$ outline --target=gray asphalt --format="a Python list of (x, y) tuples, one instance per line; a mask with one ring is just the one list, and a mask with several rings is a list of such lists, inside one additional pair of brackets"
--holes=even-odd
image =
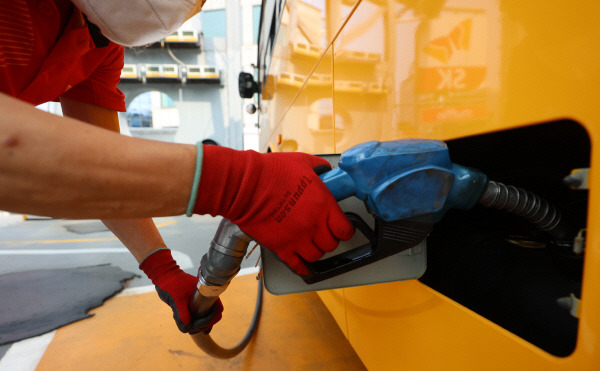
[[(104, 264), (112, 264), (124, 270), (138, 274), (140, 277), (127, 282), (126, 287), (133, 287), (151, 285), (150, 281), (138, 267), (137, 262), (120, 241), (98, 221), (92, 220), (77, 221), (73, 220), (59, 220), (31, 217), (27, 220), (15, 215), (5, 216), (0, 215), (0, 275), (13, 272), (44, 269), (71, 268)], [(174, 256), (187, 273), (196, 275), (201, 258), (207, 251), (221, 218), (196, 215), (190, 218), (183, 216), (159, 218), (154, 219), (164, 240), (169, 248), (174, 251)], [(242, 268), (254, 267), (259, 254), (257, 253), (243, 262)], [(4, 355), (10, 345), (0, 346), (0, 358)], [(2, 297), (3, 301), (11, 298)]]

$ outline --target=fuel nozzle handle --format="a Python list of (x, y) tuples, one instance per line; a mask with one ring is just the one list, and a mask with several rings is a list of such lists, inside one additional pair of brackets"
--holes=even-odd
[(198, 273), (198, 280), (197, 290), (190, 301), (189, 307), (191, 311), (201, 317), (207, 315), (221, 293), (225, 291), (231, 281), (238, 273), (243, 259), (246, 253), (248, 245), (252, 239), (247, 235), (236, 225), (227, 219), (223, 219), (220, 224), (210, 245), (209, 251), (202, 257), (200, 267)]
[(338, 255), (312, 263), (307, 263), (310, 273), (302, 278), (309, 284), (324, 280), (382, 259), (415, 246), (425, 239), (436, 222), (451, 208), (468, 209), (476, 205), (487, 183), (487, 177), (480, 172), (451, 163), (446, 143), (435, 140), (406, 139), (386, 142), (371, 141), (356, 146), (342, 153), (337, 168), (321, 175), (321, 179), (338, 201), (354, 196), (362, 200), (375, 218), (375, 228), (371, 232), (359, 216), (349, 215), (350, 219), (360, 232), (368, 238), (369, 243)]

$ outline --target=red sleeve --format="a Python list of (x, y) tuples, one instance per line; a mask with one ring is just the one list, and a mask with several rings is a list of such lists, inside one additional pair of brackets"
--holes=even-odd
[(123, 112), (126, 111), (125, 100), (125, 95), (117, 86), (120, 80), (121, 71), (124, 64), (124, 48), (110, 41), (108, 46), (101, 48), (95, 48), (82, 58), (82, 62), (91, 65), (95, 64), (98, 65), (88, 78), (65, 92), (62, 96), (70, 99), (103, 107)]

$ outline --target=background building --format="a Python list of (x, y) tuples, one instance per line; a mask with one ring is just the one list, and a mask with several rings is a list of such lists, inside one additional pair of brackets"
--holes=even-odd
[[(260, 0), (211, 0), (204, 5), (203, 11), (189, 20), (176, 32), (157, 43), (137, 48), (126, 48), (124, 66), (119, 87), (126, 95), (127, 112), (118, 114), (122, 132), (137, 137), (181, 143), (192, 143), (210, 139), (221, 145), (237, 149), (258, 149), (257, 118), (243, 109), (253, 99), (241, 99), (238, 92), (238, 76), (241, 71), (254, 72), (253, 65), (256, 61), (256, 46), (260, 15)], [(60, 114), (60, 107), (51, 103), (39, 107), (50, 112)]]

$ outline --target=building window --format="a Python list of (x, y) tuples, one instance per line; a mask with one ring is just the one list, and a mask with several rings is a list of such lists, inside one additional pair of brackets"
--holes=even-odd
[(202, 20), (202, 30), (205, 38), (210, 38), (219, 37), (226, 38), (226, 17), (225, 10), (223, 9), (221, 10), (216, 10), (204, 11), (200, 13)]
[(174, 128), (179, 128), (179, 113), (172, 99), (165, 93), (157, 91), (145, 92), (135, 97), (129, 105), (126, 116), (127, 121), (129, 128), (153, 128), (157, 129)]

